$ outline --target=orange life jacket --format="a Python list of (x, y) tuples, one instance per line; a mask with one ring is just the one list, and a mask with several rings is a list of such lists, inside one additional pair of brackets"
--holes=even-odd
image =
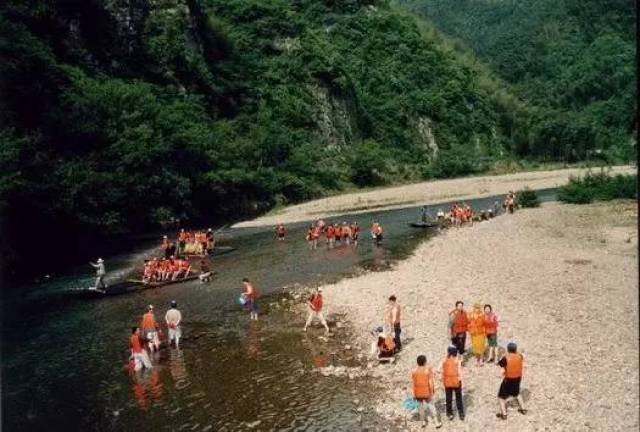
[(443, 364), (443, 384), (445, 388), (456, 388), (460, 386), (460, 377), (458, 373), (458, 363), (456, 357), (447, 357)]
[(468, 322), (468, 330), (471, 336), (476, 335), (485, 334), (484, 319), (484, 315), (481, 313), (475, 313), (475, 312), (470, 315)]
[(453, 320), (452, 331), (455, 334), (460, 333), (464, 333), (467, 331), (468, 323), (466, 312), (454, 310), (452, 313), (454, 314)]
[(143, 314), (143, 317), (141, 327), (144, 330), (155, 330), (156, 326), (154, 315), (150, 312)]
[(332, 225), (326, 228), (326, 237), (329, 239), (333, 238), (335, 234), (335, 230)]
[(313, 294), (310, 301), (312, 310), (316, 311), (316, 312), (321, 310), (323, 305), (323, 299), (321, 294)]
[(497, 329), (498, 325), (496, 317), (497, 316), (493, 313), (488, 314), (490, 315), (485, 314), (484, 317), (484, 323), (485, 333), (488, 335), (493, 335), (497, 333)]
[(342, 235), (342, 231), (341, 227), (335, 227), (334, 229), (334, 233), (336, 238), (340, 238)]
[(142, 352), (142, 348), (139, 337), (137, 334), (133, 334), (130, 339), (130, 347), (133, 353), (140, 353)]
[(386, 349), (386, 351), (393, 351), (395, 348), (395, 342), (392, 336), (386, 336), (384, 340), (384, 346)]
[(416, 368), (412, 374), (413, 388), (413, 393), (415, 398), (430, 398), (434, 395), (434, 390), (432, 386), (432, 378), (433, 374), (431, 368), (427, 366)]
[(505, 378), (521, 378), (523, 370), (523, 356), (519, 353), (506, 353), (506, 359)]

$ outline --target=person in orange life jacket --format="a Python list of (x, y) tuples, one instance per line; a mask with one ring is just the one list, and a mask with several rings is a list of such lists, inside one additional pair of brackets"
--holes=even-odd
[(333, 248), (335, 245), (335, 229), (333, 225), (329, 223), (325, 229), (325, 233), (327, 241), (327, 245), (329, 249)]
[(308, 300), (307, 305), (309, 309), (309, 313), (305, 325), (303, 329), (306, 332), (308, 326), (312, 323), (314, 318), (317, 317), (325, 328), (327, 334), (329, 334), (329, 328), (325, 319), (322, 312), (323, 302), (322, 292), (322, 288), (318, 288), (312, 295), (310, 299)]
[(446, 411), (447, 416), (451, 421), (454, 418), (452, 406), (452, 401), (453, 395), (455, 392), (456, 404), (460, 421), (465, 419), (462, 395), (461, 369), (461, 360), (456, 347), (450, 346), (447, 350), (447, 357), (439, 364), (438, 372), (442, 374), (443, 384), (445, 389)]
[(497, 356), (497, 333), (499, 318), (492, 310), (492, 306), (489, 304), (484, 304), (484, 324), (488, 347), (488, 354), (489, 358), (488, 362), (492, 362), (496, 360)]
[(320, 230), (321, 229), (313, 225), (310, 225), (306, 235), (306, 239), (307, 239), (309, 245), (309, 249), (313, 250), (317, 249), (317, 243), (319, 236)]
[(457, 301), (454, 310), (449, 313), (449, 330), (452, 344), (458, 349), (458, 353), (462, 356), (465, 351), (466, 334), (468, 327), (468, 318), (466, 313), (463, 308), (465, 304), (461, 301)]
[(207, 262), (207, 261), (203, 259), (203, 260), (200, 261), (200, 273), (198, 276), (201, 283), (209, 282), (211, 280), (212, 274), (210, 267)]
[(345, 220), (342, 225), (341, 230), (342, 242), (348, 245), (350, 244), (351, 240), (351, 229)]
[(286, 230), (285, 226), (281, 223), (280, 223), (276, 226), (275, 230), (276, 234), (276, 238), (280, 241), (284, 241), (285, 240)]
[(436, 408), (434, 402), (435, 389), (434, 374), (431, 366), (426, 363), (426, 356), (420, 354), (417, 358), (417, 368), (412, 372), (413, 393), (414, 397), (418, 402), (418, 408), (420, 419), (422, 422), (422, 427), (426, 427), (425, 408), (428, 409), (430, 415), (436, 422), (436, 428), (440, 428), (442, 425)]
[(385, 315), (384, 319), (385, 323), (389, 330), (393, 329), (394, 335), (395, 350), (398, 352), (401, 350), (402, 346), (400, 338), (401, 330), (400, 317), (401, 319), (401, 308), (396, 299), (395, 295), (391, 295), (389, 299), (388, 303), (385, 309)]
[(130, 347), (131, 351), (131, 356), (134, 362), (134, 370), (138, 371), (143, 368), (149, 369), (153, 368), (151, 362), (146, 352), (143, 348), (143, 344), (140, 339), (140, 327), (132, 327), (132, 334), (129, 340)]
[(340, 225), (336, 223), (334, 223), (334, 233), (335, 243), (341, 243), (342, 231)]
[(379, 327), (376, 329), (378, 334), (377, 343), (377, 355), (378, 359), (384, 359), (393, 358), (395, 351), (395, 344), (392, 337), (384, 333), (383, 327)]
[(516, 398), (519, 407), (518, 412), (526, 415), (526, 411), (522, 397), (520, 394), (520, 386), (523, 373), (524, 360), (522, 354), (517, 352), (517, 345), (511, 341), (507, 346), (507, 354), (499, 360), (497, 365), (504, 369), (504, 377), (499, 389), (498, 396), (500, 412), (495, 415), (502, 420), (507, 420), (507, 413), (506, 402), (511, 397)]
[(250, 320), (258, 320), (258, 309), (257, 300), (258, 294), (256, 289), (246, 276), (242, 281), (244, 289), (242, 296), (247, 300), (245, 304), (245, 308), (250, 311)]
[(351, 226), (352, 239), (353, 239), (354, 246), (358, 247), (357, 246), (358, 244), (358, 240), (360, 229), (356, 221)]
[(147, 309), (148, 311), (143, 316), (141, 326), (142, 333), (145, 339), (148, 343), (149, 348), (151, 352), (157, 351), (160, 345), (159, 334), (159, 327), (156, 322), (153, 310), (153, 305), (149, 305)]

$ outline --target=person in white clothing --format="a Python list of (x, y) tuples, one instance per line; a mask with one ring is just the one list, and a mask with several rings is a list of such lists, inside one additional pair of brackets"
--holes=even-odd
[(171, 302), (171, 308), (166, 312), (165, 319), (168, 329), (168, 340), (169, 346), (174, 339), (175, 341), (175, 347), (179, 349), (179, 340), (181, 336), (181, 331), (180, 324), (182, 319), (181, 312), (177, 308), (177, 303), (174, 299)]

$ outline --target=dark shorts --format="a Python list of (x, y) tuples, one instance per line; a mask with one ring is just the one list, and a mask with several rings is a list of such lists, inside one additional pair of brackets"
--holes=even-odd
[(499, 389), (498, 397), (502, 399), (506, 399), (510, 397), (517, 397), (520, 392), (520, 386), (521, 378), (504, 378)]
[(253, 312), (257, 312), (258, 310), (257, 300), (253, 299), (254, 300), (248, 299), (244, 306), (247, 311)]
[(383, 239), (383, 235), (381, 234), (377, 234), (376, 236), (376, 240), (378, 241), (382, 241)]
[(277, 236), (279, 238), (283, 238), (285, 237), (285, 233), (278, 233)]
[(353, 236), (353, 240), (357, 240), (359, 235), (358, 234), (354, 234)]
[(488, 345), (490, 347), (497, 347), (497, 334), (486, 334)]

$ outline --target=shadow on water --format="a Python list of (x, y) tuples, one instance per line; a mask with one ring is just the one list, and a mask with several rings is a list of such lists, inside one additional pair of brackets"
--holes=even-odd
[[(3, 430), (154, 430), (236, 431), (241, 430), (316, 431), (325, 430), (387, 430), (388, 426), (367, 407), (367, 399), (376, 389), (370, 381), (335, 377), (320, 377), (316, 369), (325, 365), (358, 366), (359, 360), (344, 349), (345, 342), (352, 340), (348, 326), (336, 329), (334, 337), (325, 339), (317, 327), (303, 334), (304, 319), (288, 292), (295, 293), (298, 287), (332, 282), (370, 270), (383, 270), (409, 255), (420, 242), (436, 232), (408, 227), (408, 223), (419, 219), (419, 207), (330, 218), (329, 222), (358, 222), (363, 230), (358, 247), (342, 246), (330, 250), (323, 246), (310, 252), (304, 240), (305, 224), (289, 225), (287, 241), (275, 242), (272, 228), (231, 229), (220, 236), (220, 242), (235, 246), (237, 251), (214, 258), (212, 267), (220, 273), (209, 283), (190, 282), (92, 301), (80, 301), (63, 295), (66, 290), (91, 285), (91, 268), (77, 268), (45, 282), (11, 290), (3, 300), (3, 342), (2, 381)], [(180, 350), (162, 349), (151, 371), (131, 375), (126, 369), (130, 327), (139, 323), (145, 305), (155, 304), (158, 321), (162, 319), (168, 303), (175, 298), (184, 317), (184, 339)], [(250, 322), (237, 303), (241, 278), (246, 276), (255, 281), (263, 295), (260, 302), (260, 322)], [(151, 244), (132, 253), (108, 260), (106, 269), (121, 279), (142, 260)], [(385, 240), (379, 248), (367, 236), (367, 227), (376, 219), (385, 229)], [(469, 201), (476, 208), (490, 207), (496, 198)], [(428, 206), (432, 214), (448, 205)], [(548, 200), (554, 193), (550, 192), (541, 199)]]

